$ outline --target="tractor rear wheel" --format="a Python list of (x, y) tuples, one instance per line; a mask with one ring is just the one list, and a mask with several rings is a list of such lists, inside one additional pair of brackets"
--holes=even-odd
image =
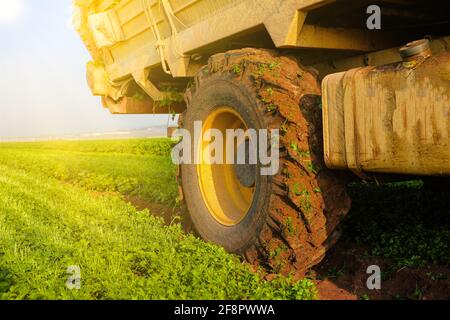
[(209, 63), (198, 74), (193, 85), (186, 93), (187, 111), (183, 118), (183, 127), (193, 133), (196, 120), (203, 122), (203, 130), (216, 129), (224, 133), (228, 129), (280, 129), (280, 170), (275, 176), (263, 176), (259, 174), (259, 165), (254, 166), (212, 165), (204, 163), (181, 166), (180, 177), (182, 193), (195, 229), (204, 239), (221, 245), (229, 251), (243, 255), (251, 263), (264, 266), (270, 273), (281, 273), (302, 272), (321, 261), (327, 249), (336, 242), (339, 234), (337, 226), (343, 217), (348, 213), (351, 203), (346, 191), (347, 178), (345, 173), (328, 170), (324, 164), (323, 152), (320, 86), (313, 72), (301, 66), (295, 58), (283, 56), (273, 51), (254, 49), (243, 49), (216, 55), (210, 58)]

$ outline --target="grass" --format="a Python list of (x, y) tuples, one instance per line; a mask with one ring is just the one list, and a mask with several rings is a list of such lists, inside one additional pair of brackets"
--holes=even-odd
[(450, 207), (449, 198), (450, 190), (446, 187), (433, 191), (424, 187), (422, 181), (410, 181), (412, 182), (395, 183), (379, 186), (372, 184), (353, 184), (350, 188), (350, 192), (353, 199), (353, 207), (344, 225), (344, 234), (347, 240), (366, 245), (369, 249), (368, 255), (392, 259), (398, 267), (418, 267), (431, 263), (450, 266)]
[(154, 139), (140, 139), (118, 140), (103, 140), (81, 141), (50, 141), (27, 143), (4, 143), (0, 144), (0, 150), (47, 150), (64, 151), (88, 153), (104, 153), (109, 155), (118, 154), (150, 155), (155, 156), (161, 156), (165, 157), (170, 155), (174, 143), (170, 139), (162, 138), (156, 138)]
[(0, 145), (0, 163), (6, 163), (10, 168), (22, 169), (28, 172), (42, 172), (51, 177), (83, 187), (89, 190), (101, 192), (116, 192), (128, 196), (137, 196), (145, 200), (172, 205), (175, 204), (178, 189), (174, 178), (175, 168), (169, 158), (172, 142), (166, 139), (149, 140), (101, 141), (30, 143), (6, 144)]
[[(121, 192), (133, 193), (168, 203), (173, 203), (174, 192), (173, 171), (167, 153), (156, 156), (135, 151), (135, 141), (120, 142), (111, 154), (106, 143), (74, 143), (72, 149), (68, 143), (56, 144), (9, 144), (0, 146), (0, 258), (0, 299), (314, 299), (317, 292), (312, 282), (305, 280), (294, 284), (287, 278), (282, 277), (270, 282), (262, 279), (237, 257), (226, 253), (222, 248), (202, 241), (183, 232), (180, 225), (165, 226), (162, 220), (151, 215), (147, 210), (139, 211), (123, 200)], [(74, 265), (80, 267), (82, 280), (81, 290), (69, 290), (65, 284), (68, 277), (67, 268)], [(119, 178), (136, 179), (132, 186), (119, 190)]]

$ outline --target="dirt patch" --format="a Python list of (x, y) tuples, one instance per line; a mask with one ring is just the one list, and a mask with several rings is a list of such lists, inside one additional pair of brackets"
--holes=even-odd
[(187, 212), (185, 208), (181, 207), (176, 207), (163, 204), (156, 203), (137, 197), (129, 196), (124, 198), (137, 209), (142, 210), (148, 209), (152, 215), (163, 218), (167, 226), (176, 223), (181, 223), (182, 226), (185, 232), (189, 233), (193, 233), (193, 228), (192, 223)]
[(357, 300), (359, 299), (357, 295), (353, 294), (347, 290), (339, 287), (337, 284), (329, 280), (324, 280), (320, 281), (316, 281), (316, 285), (319, 293), (319, 299), (322, 300)]
[[(427, 300), (450, 300), (450, 269), (444, 266), (430, 265), (419, 268), (412, 268), (404, 267), (399, 269), (388, 259), (366, 256), (367, 248), (353, 244), (341, 242), (329, 252), (326, 259), (312, 270), (310, 276), (316, 279), (320, 300), (347, 300), (362, 299), (381, 300), (404, 299)], [(367, 268), (372, 265), (376, 265), (381, 268), (382, 274), (381, 290), (369, 290), (366, 284), (368, 277)]]

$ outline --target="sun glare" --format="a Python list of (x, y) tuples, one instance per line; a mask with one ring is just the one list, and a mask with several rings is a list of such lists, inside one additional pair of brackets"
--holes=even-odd
[(20, 15), (22, 11), (23, 7), (23, 3), (22, 0), (0, 0), (0, 23), (7, 22), (12, 22), (16, 20)]

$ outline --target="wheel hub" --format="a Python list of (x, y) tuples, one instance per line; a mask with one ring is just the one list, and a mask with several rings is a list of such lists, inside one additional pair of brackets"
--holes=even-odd
[(257, 168), (256, 164), (251, 164), (251, 154), (255, 152), (254, 146), (249, 139), (246, 139), (244, 143), (240, 144), (238, 148), (238, 154), (241, 153), (245, 155), (245, 164), (235, 164), (235, 172), (238, 180), (241, 185), (247, 188), (254, 187), (256, 180), (256, 172)]
[[(246, 147), (245, 156), (246, 159), (245, 164), (211, 164), (211, 153), (209, 142), (201, 142), (199, 148), (201, 162), (197, 167), (199, 184), (204, 202), (210, 213), (220, 224), (227, 226), (235, 226), (244, 220), (250, 210), (253, 202), (256, 185), (256, 166), (249, 164), (251, 145), (250, 141), (240, 143), (237, 141), (233, 143), (235, 155), (239, 153), (240, 148)], [(203, 133), (212, 129), (219, 130), (224, 138), (224, 145), (227, 146), (227, 130), (231, 129), (238, 130), (236, 129), (248, 130), (247, 126), (241, 116), (232, 107), (219, 107), (212, 112), (203, 123)]]

